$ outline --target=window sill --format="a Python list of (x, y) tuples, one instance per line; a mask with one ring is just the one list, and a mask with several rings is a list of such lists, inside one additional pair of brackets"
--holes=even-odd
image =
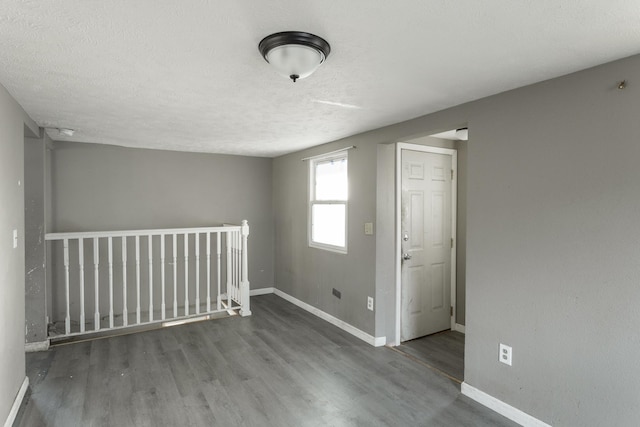
[(319, 243), (313, 242), (309, 242), (309, 247), (312, 248), (333, 252), (341, 254), (346, 254), (348, 253), (346, 245), (345, 247), (343, 247), (330, 245)]

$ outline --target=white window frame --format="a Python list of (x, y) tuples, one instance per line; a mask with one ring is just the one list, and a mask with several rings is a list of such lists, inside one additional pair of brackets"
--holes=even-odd
[[(328, 161), (345, 159), (347, 162), (347, 186), (349, 188), (348, 182), (349, 168), (348, 155), (348, 151), (341, 151), (337, 153), (332, 153), (322, 156), (320, 156), (309, 159), (309, 186), (308, 209), (308, 243), (309, 247), (320, 249), (343, 254), (348, 254), (348, 209), (349, 189), (347, 188), (347, 200), (315, 200), (315, 195), (316, 165), (320, 163), (324, 163)], [(314, 241), (312, 237), (313, 211), (313, 206), (317, 204), (343, 204), (345, 207), (345, 246), (338, 246)]]

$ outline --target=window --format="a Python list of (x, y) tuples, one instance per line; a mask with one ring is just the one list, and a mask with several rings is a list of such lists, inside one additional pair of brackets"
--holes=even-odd
[(346, 240), (347, 232), (348, 166), (347, 151), (327, 156), (310, 160), (310, 187), (309, 218), (309, 246), (343, 253), (347, 253), (347, 247)]

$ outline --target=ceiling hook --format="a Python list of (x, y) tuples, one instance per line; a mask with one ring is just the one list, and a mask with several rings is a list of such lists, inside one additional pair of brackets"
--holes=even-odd
[(621, 90), (625, 89), (627, 85), (627, 81), (626, 80), (624, 80), (620, 82), (619, 83), (617, 87), (620, 91)]

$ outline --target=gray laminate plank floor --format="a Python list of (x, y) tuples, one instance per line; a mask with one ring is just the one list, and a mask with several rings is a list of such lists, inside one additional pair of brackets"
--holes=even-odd
[(400, 345), (396, 349), (412, 356), (461, 381), (464, 381), (464, 349), (465, 337), (462, 333), (455, 331), (446, 331), (405, 342)]
[(460, 394), (458, 384), (387, 348), (374, 348), (274, 295), (252, 297), (252, 316), (246, 318), (234, 317), (190, 324), (141, 333), (58, 346), (44, 352), (27, 354), (27, 370), (31, 382), (29, 396), (18, 417), (17, 426), (386, 426), (514, 426), (511, 422)]

